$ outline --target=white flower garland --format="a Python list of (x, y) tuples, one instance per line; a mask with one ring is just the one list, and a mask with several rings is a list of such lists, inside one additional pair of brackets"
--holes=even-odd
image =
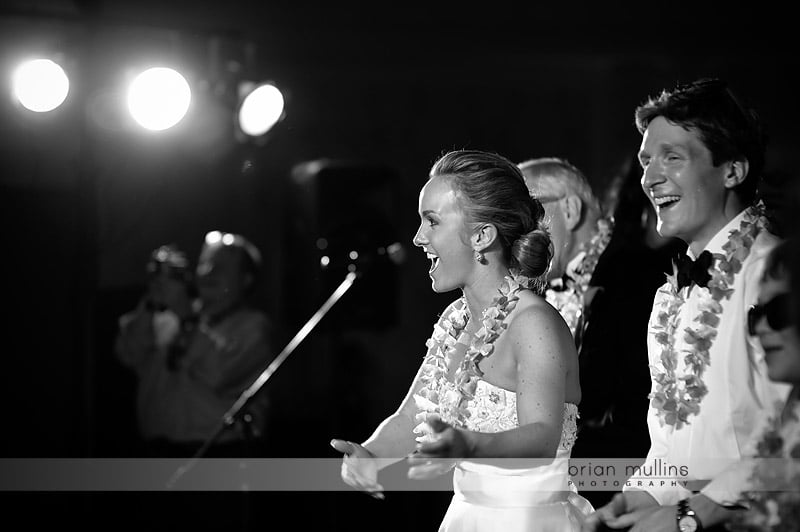
[(524, 280), (513, 275), (505, 276), (503, 283), (491, 304), (483, 313), (481, 327), (469, 343), (465, 354), (451, 381), (447, 377), (457, 343), (467, 344), (465, 329), (470, 317), (464, 296), (451, 306), (452, 310), (442, 315), (434, 328), (433, 334), (426, 342), (428, 350), (422, 366), (424, 386), (414, 397), (420, 412), (417, 416), (418, 425), (413, 432), (422, 435), (417, 438), (419, 442), (430, 441), (430, 436), (427, 421), (431, 415), (436, 415), (446, 422), (464, 429), (468, 416), (467, 403), (473, 398), (478, 381), (483, 374), (478, 366), (479, 362), (493, 353), (494, 343), (507, 326), (505, 320), (516, 306), (519, 292), (526, 288)]
[(738, 517), (730, 527), (731, 531), (766, 532), (796, 531), (800, 516), (800, 461), (800, 400), (795, 396), (784, 406), (776, 410), (777, 414), (769, 418), (756, 446), (754, 466), (749, 477), (751, 489), (743, 494), (750, 508)]
[(545, 293), (546, 300), (557, 309), (567, 323), (574, 337), (577, 331), (577, 327), (584, 310), (584, 298), (600, 257), (610, 242), (613, 231), (613, 221), (602, 217), (597, 223), (597, 230), (589, 241), (580, 246), (579, 253), (583, 252), (584, 256), (568, 280), (566, 286), (563, 290), (548, 289)]
[(657, 388), (649, 395), (652, 407), (656, 409), (660, 424), (674, 426), (677, 430), (689, 423), (689, 416), (699, 414), (701, 401), (709, 391), (703, 380), (703, 375), (710, 362), (709, 351), (716, 336), (722, 310), (722, 300), (730, 298), (734, 277), (740, 270), (758, 233), (764, 228), (764, 218), (758, 215), (757, 208), (751, 208), (740, 223), (740, 227), (731, 231), (727, 242), (723, 247), (724, 254), (718, 253), (713, 254), (714, 262), (709, 271), (711, 278), (707, 287), (692, 286), (700, 295), (699, 313), (692, 321), (698, 325), (684, 328), (684, 340), (693, 347), (685, 353), (684, 361), (690, 373), (679, 378), (675, 374), (679, 356), (675, 348), (679, 312), (686, 301), (677, 283), (677, 268), (667, 277), (668, 283), (658, 291), (668, 296), (662, 303), (663, 307), (649, 332), (662, 347), (660, 357), (661, 367), (651, 364), (650, 371)]

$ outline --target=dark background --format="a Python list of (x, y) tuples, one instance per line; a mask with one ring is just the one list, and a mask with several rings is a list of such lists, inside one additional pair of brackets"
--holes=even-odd
[[(335, 233), (339, 248), (373, 249), (397, 240), (406, 246), (407, 259), (399, 265), (381, 263), (364, 276), (281, 367), (267, 386), (275, 405), (270, 452), (273, 456), (336, 457), (327, 444), (332, 436), (361, 440), (399, 404), (421, 359), (434, 319), (455, 294), (436, 295), (430, 290), (427, 259), (410, 244), (417, 225), (416, 200), (431, 163), (444, 151), (460, 147), (496, 151), (516, 161), (550, 155), (565, 157), (585, 171), (599, 193), (640, 145), (632, 110), (648, 96), (699, 76), (721, 76), (761, 111), (771, 137), (767, 170), (791, 172), (800, 138), (798, 128), (796, 28), (787, 11), (764, 2), (720, 7), (698, 3), (527, 3), (525, 7), (501, 3), (325, 3), (237, 1), (3, 1), (0, 8), (0, 71), (7, 81), (16, 62), (31, 52), (59, 56), (71, 76), (70, 96), (60, 109), (38, 117), (14, 102), (7, 82), (0, 100), (0, 210), (3, 220), (3, 296), (2, 457), (126, 457), (134, 454), (133, 379), (113, 358), (111, 347), (117, 316), (133, 306), (144, 282), (144, 264), (152, 248), (174, 242), (195, 258), (207, 230), (238, 231), (252, 239), (267, 259), (257, 301), (277, 322), (276, 351), (284, 346), (343, 277), (339, 264), (325, 273), (318, 266), (317, 237)], [(298, 529), (362, 527), (435, 529), (449, 494), (392, 494), (383, 502), (347, 492), (303, 497), (270, 493), (258, 520), (292, 513)], [(139, 131), (119, 109), (125, 83), (138, 67), (162, 60), (184, 72), (193, 88), (192, 108), (178, 127), (156, 134)], [(287, 95), (286, 117), (261, 144), (237, 140), (233, 118), (239, 81), (272, 79)], [(112, 495), (15, 495), (54, 511), (24, 513), (95, 524)], [(298, 164), (331, 160), (328, 170), (304, 176)]]

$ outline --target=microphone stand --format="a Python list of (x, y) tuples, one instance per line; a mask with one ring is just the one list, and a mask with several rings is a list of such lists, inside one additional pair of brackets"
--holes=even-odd
[(307, 336), (336, 302), (349, 290), (357, 277), (356, 272), (350, 271), (341, 283), (317, 311), (295, 335), (279, 354), (259, 376), (240, 396), (237, 400), (225, 414), (219, 427), (212, 436), (208, 438), (190, 460), (176, 471), (167, 483), (168, 488), (173, 487), (177, 481), (197, 463), (221, 434), (235, 423), (239, 414), (252, 398), (262, 387), (283, 362)]

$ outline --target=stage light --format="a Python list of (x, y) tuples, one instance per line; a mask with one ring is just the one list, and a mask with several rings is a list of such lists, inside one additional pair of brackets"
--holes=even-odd
[(178, 72), (169, 68), (158, 67), (146, 70), (137, 76), (131, 84), (128, 94), (128, 107), (131, 114), (137, 122), (143, 127), (150, 130), (158, 131), (167, 129), (177, 124), (185, 115), (188, 110), (191, 100), (191, 89), (185, 78)]
[(257, 86), (251, 82), (241, 84), (240, 93), (243, 97), (238, 113), (238, 124), (241, 132), (250, 137), (259, 137), (264, 135), (271, 129), (283, 118), (285, 101), (282, 92), (274, 85), (270, 83), (264, 83)]
[(35, 59), (24, 63), (17, 68), (13, 75), (13, 88), (15, 96), (25, 108), (35, 112), (48, 112), (60, 106), (66, 99), (69, 89), (69, 80), (63, 69), (50, 59)]

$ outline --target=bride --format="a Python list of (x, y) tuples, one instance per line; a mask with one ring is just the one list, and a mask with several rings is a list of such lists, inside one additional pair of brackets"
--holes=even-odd
[(561, 315), (537, 293), (551, 257), (551, 241), (542, 224), (542, 204), (530, 197), (519, 167), (500, 155), (472, 150), (449, 151), (435, 162), (419, 196), (420, 225), (413, 241), (431, 260), (430, 276), (434, 292), (461, 290), (461, 296), (443, 311), (427, 344), (428, 351), (410, 389), (397, 411), (384, 420), (362, 444), (334, 438), (330, 445), (343, 454), (342, 479), (349, 485), (382, 498), (382, 487), (378, 482), (378, 470), (407, 458), (410, 478), (429, 478), (453, 470), (454, 494), (439, 531), (578, 531), (591, 506), (569, 482), (568, 461), (576, 436), (577, 405), (580, 401), (577, 355), (571, 334)]

